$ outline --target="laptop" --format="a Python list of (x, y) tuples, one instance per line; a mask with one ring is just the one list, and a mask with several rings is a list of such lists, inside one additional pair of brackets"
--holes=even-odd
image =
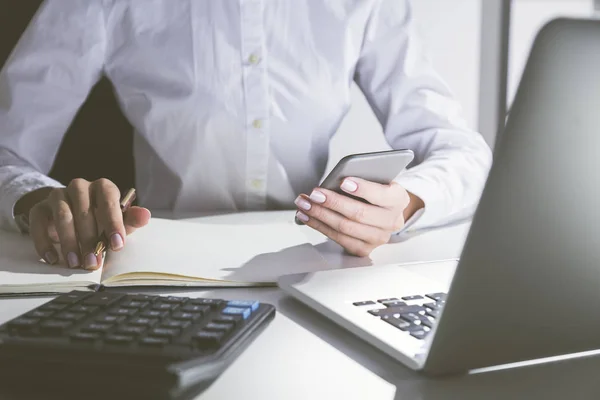
[(414, 266), (388, 265), (291, 275), (280, 278), (279, 286), (286, 292), (411, 368), (432, 375), (456, 374), (489, 367), (600, 350), (600, 319), (596, 314), (600, 304), (600, 20), (557, 19), (545, 26), (536, 38), (504, 131), (496, 146), (494, 162), (459, 260), (439, 265), (449, 275), (447, 280), (433, 281)]

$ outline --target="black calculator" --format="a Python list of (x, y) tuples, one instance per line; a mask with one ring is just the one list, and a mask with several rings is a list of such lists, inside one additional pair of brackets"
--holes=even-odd
[(45, 304), (0, 326), (0, 398), (29, 399), (33, 398), (180, 399), (192, 398), (209, 386), (261, 331), (275, 315), (275, 307), (256, 301), (231, 301), (215, 299), (149, 295), (134, 295), (112, 292), (83, 292), (75, 291), (60, 296)]

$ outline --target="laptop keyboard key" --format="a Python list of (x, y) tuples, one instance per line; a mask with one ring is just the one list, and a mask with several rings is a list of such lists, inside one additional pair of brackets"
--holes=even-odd
[(419, 330), (414, 330), (410, 332), (410, 335), (418, 339), (424, 339), (427, 335), (429, 331), (424, 329), (417, 329)]
[(412, 324), (409, 322), (403, 319), (390, 315), (386, 315), (382, 317), (382, 320), (399, 329), (403, 331), (405, 331), (409, 329), (409, 328)]
[(427, 311), (425, 315), (426, 315), (435, 319), (437, 319), (438, 318), (440, 314), (440, 310), (429, 310), (431, 311)]
[(417, 295), (413, 295), (411, 296), (405, 296), (401, 298), (401, 299), (406, 301), (417, 300), (423, 299), (423, 296)]
[(429, 294), (426, 294), (426, 298), (427, 297), (436, 301), (437, 302), (443, 300), (445, 301), (447, 296), (446, 293), (433, 293)]
[(186, 304), (181, 310), (182, 312), (195, 313), (200, 313), (205, 314), (210, 312), (211, 308), (211, 307), (206, 305)]
[(405, 306), (407, 305), (406, 302), (398, 300), (396, 301), (390, 301), (382, 303), (384, 305), (387, 307), (401, 306)]
[(409, 305), (405, 306), (394, 306), (381, 309), (377, 309), (369, 310), (368, 312), (373, 315), (378, 316), (388, 315), (395, 314), (401, 314), (414, 313), (425, 312), (425, 308), (421, 306), (415, 305)]
[(399, 301), (399, 299), (394, 297), (392, 298), (386, 298), (377, 300), (378, 303), (380, 303), (384, 304), (386, 302), (395, 301)]
[(375, 302), (368, 300), (366, 301), (362, 301), (351, 303), (355, 306), (361, 306), (372, 305), (376, 304)]

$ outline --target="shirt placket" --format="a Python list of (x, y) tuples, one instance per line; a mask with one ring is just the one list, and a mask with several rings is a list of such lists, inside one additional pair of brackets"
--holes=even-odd
[(270, 133), (269, 124), (267, 72), (266, 63), (267, 62), (264, 41), (263, 10), (263, 0), (240, 0), (241, 8), (241, 17), (242, 51), (244, 97), (246, 106), (245, 121), (247, 150), (245, 183), (246, 187), (246, 205), (248, 209), (260, 210), (266, 208), (267, 178), (267, 173), (270, 149), (269, 148)]

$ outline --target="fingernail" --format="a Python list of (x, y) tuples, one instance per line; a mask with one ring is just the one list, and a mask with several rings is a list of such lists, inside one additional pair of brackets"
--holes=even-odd
[(347, 192), (354, 192), (356, 191), (358, 187), (357, 183), (349, 179), (345, 179), (342, 184), (341, 187), (341, 189)]
[(123, 240), (120, 234), (116, 233), (111, 236), (111, 246), (112, 250), (117, 250), (123, 247)]
[(86, 255), (85, 260), (85, 269), (87, 269), (94, 268), (98, 266), (97, 261), (97, 257), (92, 253), (90, 253)]
[(49, 251), (45, 253), (44, 258), (47, 263), (52, 265), (56, 263), (58, 260), (58, 258), (54, 252), (50, 251)]
[(326, 197), (322, 192), (315, 190), (314, 189), (309, 197), (313, 202), (321, 204), (325, 202), (326, 201)]
[(307, 223), (309, 219), (309, 217), (303, 213), (299, 211), (296, 213), (296, 217), (301, 221)]
[(67, 254), (67, 258), (68, 264), (70, 268), (74, 268), (79, 267), (80, 264), (78, 255), (77, 254), (73, 252), (70, 252)]
[(294, 203), (300, 208), (308, 211), (309, 210), (311, 209), (311, 204), (306, 200), (302, 197), (301, 196), (297, 197)]

